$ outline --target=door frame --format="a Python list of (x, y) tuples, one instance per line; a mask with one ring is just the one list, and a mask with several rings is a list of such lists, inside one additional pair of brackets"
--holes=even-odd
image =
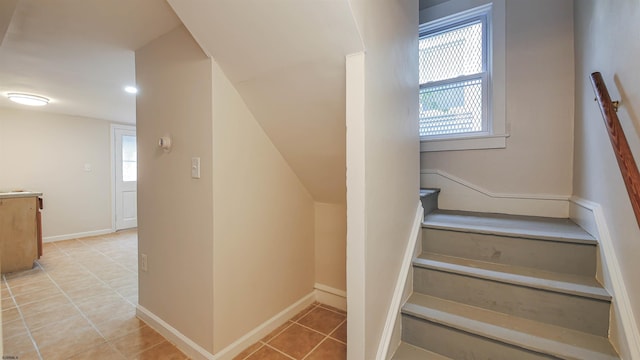
[(111, 163), (111, 226), (112, 233), (116, 231), (116, 139), (115, 134), (116, 130), (127, 130), (136, 131), (136, 125), (111, 124), (110, 129), (110, 149), (111, 153), (110, 157)]

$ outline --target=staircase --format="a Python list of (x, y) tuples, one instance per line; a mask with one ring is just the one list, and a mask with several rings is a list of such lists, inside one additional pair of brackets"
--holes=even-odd
[(413, 261), (413, 293), (402, 309), (402, 343), (392, 358), (398, 360), (421, 359), (503, 359), (507, 360), (548, 359), (618, 359), (618, 355), (609, 342), (608, 337), (611, 297), (595, 278), (596, 267), (597, 241), (569, 219), (533, 217), (441, 210), (437, 209), (438, 190), (422, 190), (421, 197), (426, 214), (422, 228), (422, 254)]

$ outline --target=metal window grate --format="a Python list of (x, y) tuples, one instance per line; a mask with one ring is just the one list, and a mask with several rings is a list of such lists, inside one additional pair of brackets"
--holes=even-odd
[(420, 117), (419, 122), (420, 136), (429, 136), (479, 132), (483, 130), (482, 111), (482, 78), (452, 83), (439, 86), (420, 89)]
[(483, 20), (476, 19), (459, 26), (436, 30), (421, 37), (419, 43), (420, 85), (420, 136), (438, 136), (483, 131), (483, 76), (485, 67), (483, 56), (483, 33), (484, 25)]

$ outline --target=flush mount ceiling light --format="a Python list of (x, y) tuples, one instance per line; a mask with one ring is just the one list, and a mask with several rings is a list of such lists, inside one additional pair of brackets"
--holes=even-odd
[(35, 95), (19, 93), (8, 93), (7, 96), (11, 101), (21, 104), (31, 106), (43, 106), (49, 103), (49, 99), (44, 97)]
[(135, 94), (137, 94), (138, 90), (136, 87), (132, 86), (127, 86), (123, 89), (128, 93)]

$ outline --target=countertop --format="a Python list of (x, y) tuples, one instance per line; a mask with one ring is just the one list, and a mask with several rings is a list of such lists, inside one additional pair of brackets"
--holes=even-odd
[(42, 193), (38, 192), (24, 191), (0, 191), (0, 199), (16, 198), (29, 197), (35, 197), (42, 196)]

